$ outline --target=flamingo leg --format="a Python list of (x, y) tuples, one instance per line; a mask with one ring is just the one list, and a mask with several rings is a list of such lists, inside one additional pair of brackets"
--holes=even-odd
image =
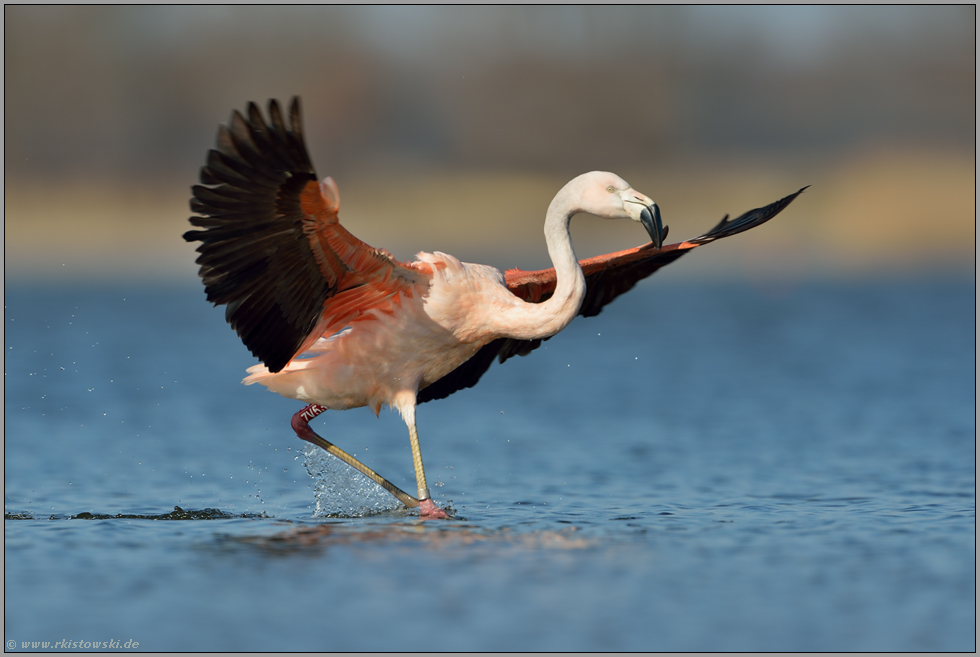
[(425, 476), (414, 413), (414, 404), (400, 409), (404, 419), (409, 429), (409, 434), (418, 489), (418, 502), (420, 509), (420, 518), (437, 518), (446, 519), (450, 517), (445, 511), (437, 506), (431, 498)]
[[(321, 448), (357, 470), (391, 493), (409, 508), (420, 506), (420, 501), (409, 495), (351, 455), (321, 437), (310, 428), (307, 422), (328, 409), (326, 407), (311, 403), (292, 417), (291, 424), (298, 437)], [(421, 466), (420, 455), (417, 467)], [(423, 515), (426, 507), (423, 503)], [(431, 506), (431, 500), (427, 500)]]

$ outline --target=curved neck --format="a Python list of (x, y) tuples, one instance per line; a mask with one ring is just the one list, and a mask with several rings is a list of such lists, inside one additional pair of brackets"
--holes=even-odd
[(552, 297), (541, 303), (519, 303), (515, 309), (517, 316), (507, 317), (506, 337), (529, 340), (549, 337), (564, 329), (579, 312), (585, 293), (585, 278), (572, 247), (569, 226), (571, 218), (580, 211), (577, 197), (567, 185), (555, 198), (549, 207), (544, 227), (544, 231), (549, 254), (556, 272), (556, 288)]

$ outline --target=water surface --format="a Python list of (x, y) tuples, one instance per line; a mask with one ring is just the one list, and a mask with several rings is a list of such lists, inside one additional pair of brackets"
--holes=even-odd
[[(254, 361), (197, 287), (16, 287), (5, 288), (5, 638), (7, 642), (135, 641), (145, 650), (975, 650), (975, 289), (971, 281), (812, 283), (768, 289), (742, 283), (686, 284), (654, 277), (592, 319), (580, 319), (531, 355), (494, 366), (477, 387), (418, 409), (423, 452), (434, 496), (457, 510), (455, 522), (425, 522), (399, 508), (361, 518), (324, 517), (326, 513), (397, 505), (291, 435), (289, 418), (301, 404), (237, 382)], [(320, 416), (314, 428), (408, 491), (415, 490), (407, 432), (396, 414), (361, 409)]]

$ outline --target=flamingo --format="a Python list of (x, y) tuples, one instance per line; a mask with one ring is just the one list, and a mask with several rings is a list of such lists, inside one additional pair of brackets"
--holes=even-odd
[[(226, 319), (260, 363), (249, 368), (243, 384), (259, 383), (275, 393), (307, 403), (290, 422), (298, 437), (322, 448), (368, 476), (409, 507), (418, 507), (421, 518), (446, 518), (450, 516), (432, 500), (426, 481), (416, 423), (416, 405), (474, 386), (494, 361), (528, 354), (579, 316), (592, 316), (644, 278), (699, 246), (759, 226), (780, 212), (805, 189), (734, 219), (725, 218), (701, 237), (665, 246), (666, 230), (658, 206), (614, 173), (594, 171), (574, 178), (561, 189), (549, 205), (544, 225), (545, 240), (554, 267), (538, 271), (507, 270), (463, 262), (443, 252), (419, 253), (413, 262), (399, 262), (388, 252), (359, 241), (338, 222), (339, 190), (331, 177), (319, 182), (306, 149), (298, 97), (292, 99), (287, 125), (277, 100), (268, 101), (268, 124), (255, 103), (249, 103), (245, 115), (234, 110), (228, 126), (220, 125), (215, 149), (209, 151), (191, 202), (193, 229), (182, 235), (189, 242), (199, 241), (197, 262), (209, 302), (226, 307)], [(418, 490), (414, 498), (311, 429), (308, 422), (325, 411), (369, 406), (377, 415), (384, 404), (398, 411), (408, 428)], [(646, 229), (651, 243), (578, 262), (572, 247), (568, 222), (578, 213), (636, 221)]]

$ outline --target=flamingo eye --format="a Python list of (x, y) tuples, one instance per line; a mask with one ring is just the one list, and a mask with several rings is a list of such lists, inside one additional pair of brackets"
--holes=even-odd
[(606, 188), (606, 191), (610, 193), (614, 193), (616, 191), (614, 186), (611, 185)]

